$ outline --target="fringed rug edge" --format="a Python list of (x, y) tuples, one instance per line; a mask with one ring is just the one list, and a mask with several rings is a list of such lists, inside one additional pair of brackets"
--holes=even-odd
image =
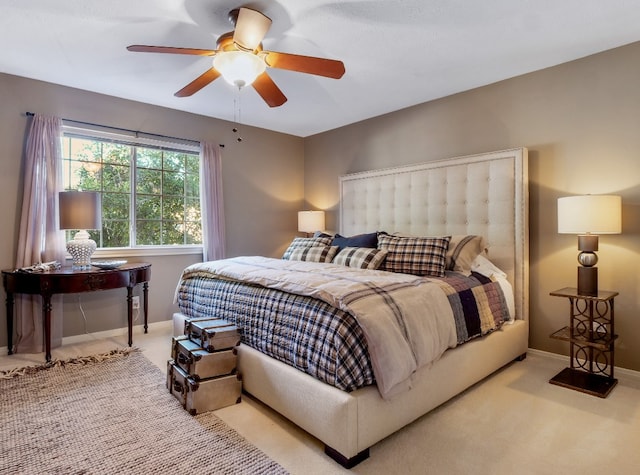
[(127, 348), (115, 349), (104, 353), (87, 356), (78, 356), (63, 360), (55, 360), (34, 366), (29, 366), (7, 370), (0, 371), (0, 379), (10, 379), (29, 374), (33, 374), (43, 370), (47, 370), (55, 367), (76, 366), (82, 366), (99, 363), (104, 361), (126, 356), (135, 352), (142, 351), (136, 347)]

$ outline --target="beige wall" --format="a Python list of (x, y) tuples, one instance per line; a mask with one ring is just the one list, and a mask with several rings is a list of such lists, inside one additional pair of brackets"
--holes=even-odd
[(523, 146), (529, 148), (530, 190), (530, 258), (531, 270), (530, 297), (531, 347), (563, 354), (568, 352), (567, 344), (547, 338), (549, 334), (568, 323), (568, 303), (563, 299), (549, 296), (549, 292), (565, 286), (576, 286), (576, 236), (556, 234), (556, 202), (558, 197), (576, 194), (620, 193), (623, 200), (623, 234), (602, 236), (600, 240), (599, 262), (600, 288), (620, 291), (615, 303), (616, 333), (620, 335), (616, 345), (616, 365), (640, 371), (640, 281), (639, 277), (640, 148), (640, 42), (625, 47), (400, 111), (305, 139), (305, 199), (314, 207), (330, 209), (326, 227), (336, 229), (339, 174)]
[[(0, 200), (0, 269), (13, 268), (17, 242), (21, 198), (21, 164), (27, 120), (24, 113), (29, 111), (83, 121), (196, 140), (205, 140), (226, 144), (223, 153), (223, 185), (224, 189), (228, 255), (257, 254), (272, 256), (280, 256), (296, 230), (296, 213), (303, 203), (303, 138), (242, 126), (243, 143), (237, 144), (232, 123), (13, 76), (0, 74)], [(174, 310), (172, 299), (181, 270), (186, 266), (202, 259), (200, 255), (127, 257), (129, 261), (152, 262), (152, 279), (150, 285), (150, 322), (169, 319)], [(87, 332), (126, 327), (125, 289), (80, 295), (87, 320)], [(85, 326), (78, 304), (78, 295), (64, 297), (64, 336), (85, 333)], [(0, 305), (0, 348), (7, 345), (4, 305)]]
[[(149, 132), (224, 143), (224, 182), (228, 254), (280, 255), (296, 229), (296, 211), (301, 209), (303, 197), (314, 208), (328, 209), (327, 227), (335, 230), (339, 174), (522, 146), (529, 148), (530, 185), (531, 297), (531, 347), (566, 354), (567, 344), (549, 339), (547, 335), (566, 324), (568, 305), (563, 299), (548, 296), (552, 289), (575, 285), (576, 237), (556, 233), (556, 199), (561, 196), (586, 193), (615, 193), (623, 196), (623, 234), (600, 237), (600, 288), (620, 291), (616, 304), (616, 365), (640, 371), (640, 319), (640, 281), (638, 277), (640, 212), (640, 87), (640, 42), (587, 58), (411, 108), (304, 139), (247, 127), (243, 131), (244, 142), (239, 146), (227, 122), (11, 76), (0, 74), (0, 161), (3, 167), (0, 176), (0, 244), (0, 268), (13, 267), (18, 225), (20, 167), (27, 110)], [(136, 258), (153, 263), (150, 321), (168, 319), (173, 309), (171, 298), (180, 270), (201, 256), (175, 256)], [(125, 326), (124, 300), (117, 291), (82, 295), (89, 332)], [(74, 296), (65, 299), (65, 336), (86, 331)], [(6, 345), (4, 307), (0, 305), (0, 346)]]

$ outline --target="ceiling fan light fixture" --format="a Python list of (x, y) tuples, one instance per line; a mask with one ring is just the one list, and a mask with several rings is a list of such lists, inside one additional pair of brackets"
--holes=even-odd
[(225, 51), (217, 54), (213, 60), (213, 65), (228, 83), (239, 88), (252, 84), (258, 76), (262, 74), (266, 69), (266, 64), (262, 58), (252, 53), (241, 51)]

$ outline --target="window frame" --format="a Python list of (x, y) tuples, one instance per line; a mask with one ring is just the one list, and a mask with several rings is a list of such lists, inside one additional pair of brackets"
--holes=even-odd
[[(115, 143), (136, 147), (147, 147), (182, 153), (200, 154), (200, 146), (199, 142), (170, 137), (159, 138), (153, 135), (132, 132), (89, 124), (80, 126), (63, 123), (61, 139), (67, 137)], [(131, 175), (130, 179), (131, 187), (129, 194), (130, 203), (129, 232), (129, 246), (119, 247), (98, 247), (92, 256), (101, 258), (139, 256), (152, 256), (201, 254), (203, 250), (203, 244), (130, 245), (132, 236), (136, 236), (135, 189), (137, 169), (134, 152), (130, 165)]]

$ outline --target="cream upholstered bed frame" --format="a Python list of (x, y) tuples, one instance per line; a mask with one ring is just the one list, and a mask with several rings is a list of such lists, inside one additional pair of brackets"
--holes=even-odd
[(412, 390), (389, 400), (383, 400), (375, 387), (367, 387), (348, 393), (332, 387), (244, 345), (239, 346), (239, 370), (243, 376), (245, 390), (323, 442), (327, 453), (343, 465), (350, 467), (367, 457), (371, 446), (449, 399), (508, 363), (524, 355), (528, 346), (528, 205), (527, 149), (522, 148), (426, 163), (419, 165), (348, 175), (340, 178), (341, 196), (340, 216), (341, 234), (348, 235), (379, 230), (417, 235), (478, 234), (486, 236), (491, 260), (507, 272), (515, 292), (517, 320), (489, 335), (448, 351), (431, 367), (418, 370)]
[(413, 165), (353, 174), (340, 177), (340, 232), (348, 236), (377, 230), (417, 236), (433, 236), (477, 234), (485, 237), (490, 260), (506, 272), (515, 290), (517, 313), (526, 319), (528, 288), (528, 183), (527, 150), (520, 148)]

